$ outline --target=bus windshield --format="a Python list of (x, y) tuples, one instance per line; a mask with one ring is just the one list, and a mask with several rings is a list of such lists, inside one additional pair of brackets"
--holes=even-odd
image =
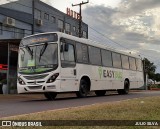
[(25, 74), (32, 74), (48, 72), (48, 71), (55, 70), (58, 66), (58, 47), (57, 43), (44, 43), (44, 44), (33, 46), (27, 46), (20, 48), (19, 55), (19, 72)]

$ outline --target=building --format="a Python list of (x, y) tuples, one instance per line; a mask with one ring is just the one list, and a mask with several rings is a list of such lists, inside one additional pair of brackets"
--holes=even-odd
[[(5, 79), (7, 79), (8, 92), (10, 93), (11, 89), (16, 89), (17, 71), (18, 49), (20, 41), (24, 36), (30, 35), (32, 34), (45, 32), (60, 31), (71, 35), (78, 36), (79, 36), (79, 20), (67, 15), (64, 13), (54, 8), (39, 0), (18, 0), (20, 1), (11, 2), (6, 4), (0, 5), (0, 59), (0, 80)], [(88, 25), (84, 23), (82, 23), (82, 30), (83, 38), (88, 38)]]

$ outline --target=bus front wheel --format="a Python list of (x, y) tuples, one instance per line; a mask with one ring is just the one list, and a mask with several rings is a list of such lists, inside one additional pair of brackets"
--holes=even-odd
[(54, 100), (57, 95), (57, 93), (53, 92), (48, 92), (44, 93), (44, 96), (49, 100)]
[(89, 87), (88, 82), (84, 79), (83, 78), (80, 82), (80, 85), (79, 90), (80, 91), (76, 92), (77, 97), (82, 98), (86, 97), (89, 92)]

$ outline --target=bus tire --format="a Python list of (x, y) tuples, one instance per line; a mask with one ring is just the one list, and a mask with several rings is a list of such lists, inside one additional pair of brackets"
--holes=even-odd
[(106, 90), (97, 90), (99, 91), (95, 91), (95, 94), (98, 96), (104, 96), (106, 94)]
[(126, 80), (124, 82), (124, 89), (120, 89), (116, 91), (118, 91), (118, 94), (128, 94), (129, 92), (130, 84), (129, 86), (129, 82), (130, 81)]
[(123, 94), (123, 90), (121, 89), (119, 89), (117, 90), (118, 94), (122, 95)]
[(47, 92), (43, 94), (45, 95), (44, 96), (49, 100), (54, 100), (56, 98), (57, 94), (58, 93), (52, 92)]
[(85, 79), (81, 79), (80, 84), (79, 91), (76, 92), (77, 97), (82, 98), (87, 97), (87, 95), (89, 92), (89, 86), (86, 80)]

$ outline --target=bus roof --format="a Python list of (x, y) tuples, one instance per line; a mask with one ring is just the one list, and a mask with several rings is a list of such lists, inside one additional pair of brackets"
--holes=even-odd
[(133, 54), (135, 55), (128, 53), (124, 52), (116, 50), (117, 49), (112, 48), (106, 44), (103, 44), (89, 39), (81, 38), (77, 37), (67, 34), (60, 32), (47, 32), (43, 33), (39, 33), (25, 37), (23, 39), (31, 37), (37, 35), (50, 34), (55, 33), (59, 36), (57, 37), (61, 37), (75, 41), (89, 45), (101, 48), (102, 49), (110, 50), (111, 51), (125, 55), (132, 57), (139, 58), (140, 60), (140, 56)]

